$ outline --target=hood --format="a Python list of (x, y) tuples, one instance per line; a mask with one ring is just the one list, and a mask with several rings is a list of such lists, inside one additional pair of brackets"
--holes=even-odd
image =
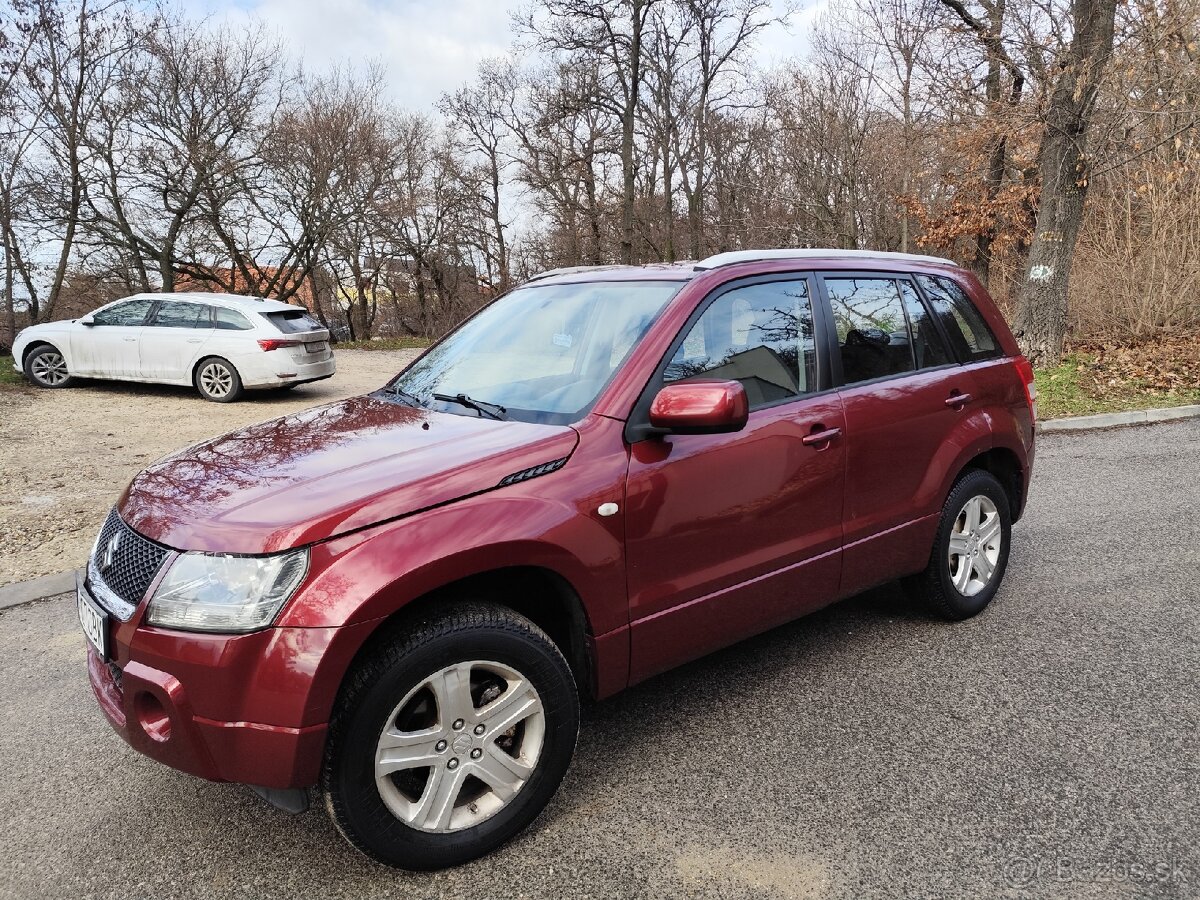
[(495, 488), (508, 474), (571, 455), (579, 438), (573, 428), (494, 420), (427, 411), (370, 396), (361, 396), (254, 425), (195, 445), (156, 462), (135, 477), (117, 505), (121, 516), (132, 528), (155, 541), (177, 549), (238, 553), (267, 553), (300, 546)]

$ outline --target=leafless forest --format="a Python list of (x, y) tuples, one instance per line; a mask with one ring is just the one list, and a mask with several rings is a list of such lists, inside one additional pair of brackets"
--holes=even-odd
[(0, 203), (5, 299), (0, 345), (24, 322), (62, 318), (128, 292), (187, 288), (252, 293), (306, 303), (351, 336), (434, 335), (535, 270), (561, 265), (682, 260), (743, 247), (824, 246), (936, 252), (973, 268), (1005, 305), (1027, 351), (1040, 363), (1055, 362), (1065, 341), (1140, 341), (1200, 329), (1200, 0), (834, 0), (812, 31), (796, 36), (803, 55), (779, 67), (764, 66), (757, 39), (778, 10), (759, 0), (536, 0), (513, 18), (511, 56), (486, 62), (433, 109), (403, 110), (387, 100), (387, 71), (360, 67), (314, 73), (264, 28), (235, 32), (127, 0), (0, 0)]

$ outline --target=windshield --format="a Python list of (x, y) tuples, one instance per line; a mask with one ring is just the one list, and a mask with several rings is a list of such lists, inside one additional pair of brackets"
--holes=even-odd
[(682, 288), (683, 282), (653, 281), (532, 285), (514, 291), (490, 305), (414, 363), (389, 385), (393, 395), (436, 410), (458, 414), (553, 424), (571, 423), (585, 413), (669, 300)]

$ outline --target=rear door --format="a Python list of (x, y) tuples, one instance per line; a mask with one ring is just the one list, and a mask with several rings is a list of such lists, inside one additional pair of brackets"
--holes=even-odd
[(187, 384), (191, 382), (191, 370), (214, 331), (210, 306), (201, 303), (163, 299), (140, 335), (141, 378), (152, 381)]
[(138, 378), (140, 371), (140, 353), (139, 342), (143, 325), (155, 302), (153, 298), (139, 298), (118, 303), (98, 311), (90, 317), (93, 324), (71, 331), (72, 373), (77, 375), (104, 378)]
[(966, 420), (972, 415), (975, 389), (971, 374), (958, 364), (935, 317), (931, 314), (908, 275), (870, 272), (822, 275), (821, 286), (833, 332), (835, 369), (846, 418), (846, 460), (845, 543), (841, 594), (849, 595), (923, 567), (929, 555), (946, 469), (957, 455), (957, 442)]
[(839, 579), (845, 451), (841, 402), (818, 358), (811, 282), (803, 276), (734, 282), (706, 300), (684, 328), (646, 395), (653, 395), (661, 384), (694, 378), (739, 380), (746, 389), (751, 409), (747, 426), (734, 434), (666, 436), (632, 444), (626, 495), (626, 554), (631, 613), (631, 681), (636, 681), (795, 617), (834, 598)]

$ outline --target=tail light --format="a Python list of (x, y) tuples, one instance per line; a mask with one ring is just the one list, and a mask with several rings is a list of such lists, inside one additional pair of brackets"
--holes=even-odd
[(278, 339), (259, 339), (257, 342), (263, 350), (268, 352), (279, 349), (298, 346), (302, 343), (296, 340)]
[(1018, 372), (1022, 379), (1032, 417), (1036, 422), (1037, 416), (1037, 391), (1035, 381), (1034, 369), (1028, 359), (1021, 355), (1016, 358), (1015, 363)]

